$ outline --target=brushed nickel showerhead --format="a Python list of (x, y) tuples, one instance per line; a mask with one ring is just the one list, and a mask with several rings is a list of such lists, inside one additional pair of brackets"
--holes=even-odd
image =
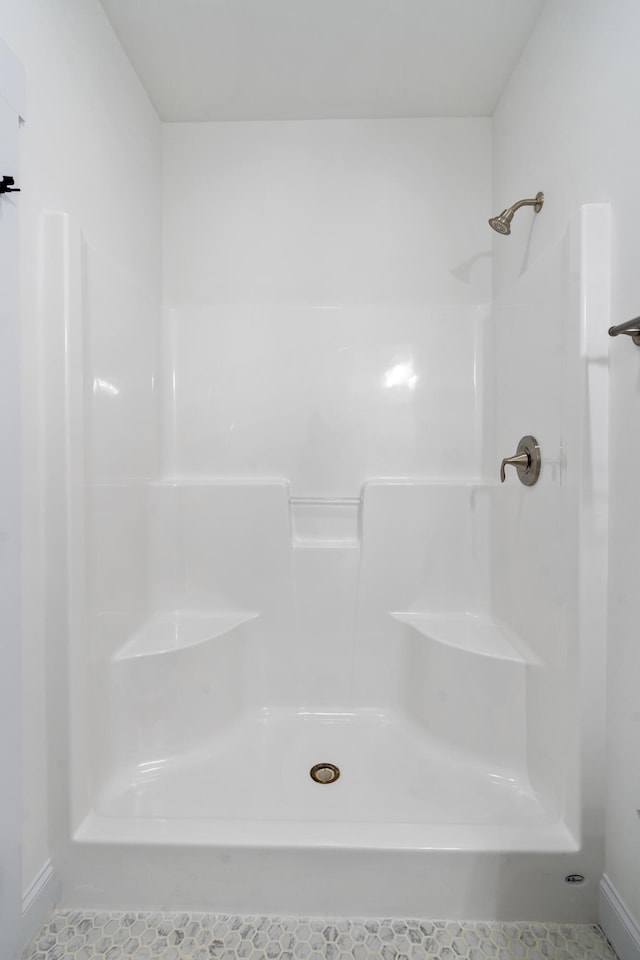
[(488, 219), (490, 226), (497, 232), (503, 235), (509, 235), (511, 232), (511, 222), (513, 215), (513, 211), (508, 208), (496, 217)]
[(544, 194), (540, 191), (534, 199), (524, 199), (505, 209), (497, 216), (489, 219), (489, 225), (497, 232), (502, 235), (510, 235), (511, 231), (511, 222), (515, 213), (520, 207), (528, 205), (534, 207), (535, 214), (541, 211), (544, 201)]

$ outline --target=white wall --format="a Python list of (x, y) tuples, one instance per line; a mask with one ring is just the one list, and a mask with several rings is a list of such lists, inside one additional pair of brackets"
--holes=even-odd
[[(561, 241), (570, 216), (584, 203), (611, 202), (613, 264), (611, 318), (617, 324), (640, 314), (637, 279), (639, 204), (637, 173), (640, 161), (640, 130), (637, 123), (637, 106), (640, 99), (640, 69), (636, 50), (640, 27), (640, 8), (635, 0), (555, 0), (548, 2), (494, 115), (494, 194), (496, 209), (543, 189), (547, 200), (532, 229), (521, 211), (516, 217), (511, 238), (495, 242), (494, 283), (498, 295), (525, 267)], [(640, 767), (637, 761), (640, 730), (640, 646), (637, 635), (637, 570), (640, 563), (640, 542), (635, 521), (640, 445), (635, 425), (640, 409), (639, 351), (625, 338), (610, 343), (610, 510), (608, 678), (608, 775), (606, 872), (633, 915), (640, 916)]]
[(268, 123), (173, 124), (164, 126), (164, 295), (175, 348), (173, 425), (167, 424), (174, 443), (166, 470), (179, 475), (278, 476), (291, 480), (295, 495), (357, 496), (364, 479), (391, 475), (476, 477), (480, 471), (482, 371), (476, 369), (488, 317), (480, 308), (490, 300), (490, 241), (485, 224), (490, 212), (490, 122), (485, 119), (461, 120), (339, 121)]
[[(164, 301), (171, 307), (182, 303), (305, 304), (415, 303), (420, 302), (456, 304), (486, 302), (490, 292), (489, 242), (477, 222), (489, 203), (490, 121), (469, 119), (164, 124)], [(465, 270), (467, 259), (480, 257)]]
[[(136, 432), (154, 416), (140, 411), (143, 404), (117, 360), (136, 353), (143, 370), (148, 350), (144, 330), (154, 306), (157, 319), (160, 290), (160, 123), (96, 0), (24, 0), (19, 4), (0, 0), (2, 36), (26, 66), (28, 121), (22, 132), (21, 261), (23, 500), (24, 839), (23, 886), (27, 888), (49, 857), (47, 763), (47, 696), (56, 694), (56, 663), (47, 688), (45, 669), (46, 651), (57, 649), (58, 635), (44, 619), (43, 538), (43, 498), (45, 478), (42, 450), (45, 401), (42, 391), (43, 378), (60, 374), (40, 352), (48, 321), (47, 304), (41, 302), (41, 247), (44, 211), (66, 211), (83, 233), (88, 286), (85, 294), (87, 339), (111, 340), (105, 358), (109, 370), (88, 367), (89, 378), (115, 379), (121, 390), (114, 428), (132, 422), (124, 444), (131, 446)], [(66, 775), (59, 756), (50, 756), (50, 771), (56, 788)], [(101, 293), (98, 272), (110, 293), (106, 300)], [(47, 477), (47, 493), (51, 493), (57, 477)], [(105, 400), (97, 391), (97, 404)]]

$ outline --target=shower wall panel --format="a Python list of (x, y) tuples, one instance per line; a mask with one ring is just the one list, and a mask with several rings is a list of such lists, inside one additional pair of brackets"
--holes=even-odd
[[(543, 466), (538, 484), (529, 490), (513, 478), (491, 505), (492, 604), (496, 614), (528, 644), (537, 661), (529, 676), (527, 762), (531, 783), (539, 795), (566, 812), (566, 821), (583, 847), (584, 873), (601, 870), (603, 729), (606, 616), (606, 538), (608, 373), (606, 363), (610, 257), (610, 210), (606, 204), (593, 204), (576, 211), (562, 234), (536, 253), (537, 242), (526, 250), (518, 272), (505, 269), (501, 250), (498, 271), (500, 293), (494, 304), (495, 344), (496, 461), (514, 452), (521, 434), (534, 433), (541, 447)], [(546, 229), (541, 215), (533, 232)]]
[(477, 477), (480, 467), (482, 438), (481, 421), (483, 377), (479, 355), (488, 318), (486, 308), (470, 306), (398, 306), (182, 306), (174, 310), (175, 376), (174, 470), (178, 476), (286, 477), (295, 496), (358, 496), (362, 484), (371, 477), (420, 476), (452, 478)]
[(135, 273), (121, 262), (114, 261), (94, 246), (85, 243), (83, 255), (83, 329), (86, 453), (87, 478), (101, 483), (156, 479), (161, 468), (160, 339), (159, 304)]
[(160, 334), (159, 305), (133, 274), (83, 240), (81, 257), (82, 285), (82, 373), (77, 380), (83, 384), (83, 469), (84, 475), (86, 588), (84, 612), (86, 618), (85, 655), (92, 665), (92, 685), (95, 708), (92, 712), (92, 746), (88, 751), (96, 778), (103, 775), (112, 741), (104, 727), (104, 663), (122, 643), (122, 638), (133, 634), (151, 615), (149, 582), (151, 561), (149, 527), (151, 496), (149, 484), (161, 470)]
[(484, 373), (482, 351), (490, 292), (490, 239), (483, 225), (490, 211), (490, 121), (474, 120), (337, 121), (266, 123), (170, 124), (164, 130), (164, 292), (167, 308), (167, 339), (173, 341), (173, 403), (167, 405), (167, 471), (176, 475), (277, 476), (291, 480), (294, 495), (355, 496), (366, 479), (376, 476), (476, 477), (481, 470)]

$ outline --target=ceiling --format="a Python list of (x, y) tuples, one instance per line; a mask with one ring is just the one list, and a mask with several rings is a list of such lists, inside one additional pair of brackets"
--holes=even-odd
[(442, 116), (490, 116), (546, 0), (101, 0), (102, 5), (162, 121), (252, 120)]

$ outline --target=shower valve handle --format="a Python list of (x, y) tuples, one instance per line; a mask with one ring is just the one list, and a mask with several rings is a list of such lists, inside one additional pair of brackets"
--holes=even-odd
[(503, 459), (501, 464), (500, 475), (501, 482), (505, 482), (506, 478), (505, 469), (506, 465), (514, 465), (518, 470), (525, 469), (529, 466), (530, 462), (529, 456), (525, 453), (524, 453)]
[(539, 477), (541, 466), (541, 457), (539, 445), (533, 436), (527, 435), (520, 440), (516, 454), (502, 460), (500, 471), (500, 480), (504, 483), (506, 478), (505, 468), (508, 464), (516, 467), (520, 481), (525, 485), (530, 486), (534, 485)]

